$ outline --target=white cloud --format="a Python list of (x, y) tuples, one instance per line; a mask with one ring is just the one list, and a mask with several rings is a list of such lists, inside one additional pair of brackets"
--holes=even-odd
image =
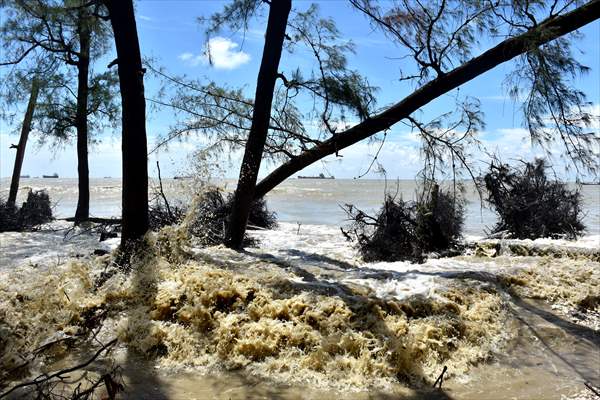
[(215, 68), (220, 69), (234, 69), (250, 61), (250, 55), (242, 51), (237, 51), (235, 50), (239, 45), (226, 38), (220, 37), (210, 38), (204, 53), (204, 57), (208, 60), (209, 58)]
[(194, 54), (189, 52), (186, 52), (179, 55), (178, 58), (183, 61), (188, 61), (193, 59), (194, 58)]
[(151, 22), (149, 21), (153, 21), (155, 20), (151, 17), (143, 15), (139, 15), (136, 17), (140, 20), (147, 21)]
[(217, 69), (233, 70), (249, 62), (251, 58), (249, 54), (237, 49), (239, 45), (227, 38), (219, 37), (215, 37), (210, 39), (208, 43), (204, 46), (204, 50), (202, 54), (194, 55), (193, 53), (187, 52), (181, 54), (177, 57), (187, 64), (192, 66), (196, 66), (200, 64), (211, 64)]

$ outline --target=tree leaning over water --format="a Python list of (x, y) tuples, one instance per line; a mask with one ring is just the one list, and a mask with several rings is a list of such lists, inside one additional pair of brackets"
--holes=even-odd
[[(11, 62), (5, 64), (3, 59), (0, 64), (11, 67), (10, 72), (4, 75), (4, 79), (0, 87), (1, 93), (1, 119), (9, 125), (16, 121), (20, 127), (18, 144), (11, 144), (11, 149), (15, 148), (15, 158), (7, 203), (10, 208), (15, 206), (19, 188), (21, 173), (27, 146), (30, 141), (30, 133), (34, 133), (38, 143), (63, 140), (63, 135), (57, 135), (53, 128), (59, 121), (51, 110), (61, 109), (65, 106), (60, 104), (69, 77), (61, 66), (61, 61), (52, 56), (42, 53), (38, 53), (15, 65)], [(26, 104), (23, 117), (14, 111), (17, 104)], [(7, 54), (13, 49), (7, 48)], [(31, 90), (22, 90), (29, 87)]]
[(13, 169), (7, 204), (8, 207), (14, 207), (16, 202), (22, 166), (29, 134), (31, 130), (32, 121), (36, 105), (40, 87), (40, 82), (35, 76), (31, 82), (31, 89), (26, 111), (23, 121), (21, 129), (19, 141), (16, 147), (15, 161)]
[[(218, 152), (231, 151), (251, 142), (240, 170), (240, 186), (236, 191), (236, 196), (245, 197), (242, 201), (238, 200), (228, 224), (231, 247), (239, 248), (239, 239), (244, 236), (245, 224), (240, 208), (246, 207), (251, 198), (252, 189), (248, 183), (256, 178), (263, 157), (273, 161), (283, 161), (294, 156), (295, 151), (306, 149), (320, 142), (320, 138), (313, 137), (303, 125), (302, 118), (307, 116), (300, 111), (299, 103), (314, 104), (311, 114), (325, 129), (324, 135), (334, 134), (345, 122), (347, 113), (352, 113), (362, 120), (368, 116), (374, 103), (373, 88), (358, 72), (349, 69), (347, 56), (354, 51), (354, 45), (341, 37), (333, 19), (320, 17), (317, 5), (312, 5), (303, 12), (294, 12), (293, 17), (287, 20), (287, 30), (284, 19), (280, 19), (282, 34), (278, 53), (286, 52), (286, 65), (290, 55), (297, 51), (307, 51), (317, 65), (313, 70), (286, 67), (282, 72), (281, 67), (269, 70), (270, 80), (258, 79), (255, 100), (246, 98), (241, 91), (218, 86), (214, 83), (204, 84), (197, 80), (191, 81), (187, 78), (170, 76), (160, 69), (149, 66), (151, 71), (163, 79), (167, 86), (175, 90), (170, 100), (149, 99), (154, 103), (193, 117), (181, 119), (168, 135), (160, 140), (156, 149), (174, 139), (197, 131), (215, 140), (211, 147)], [(258, 13), (268, 3), (257, 1), (235, 1), (209, 19), (208, 35), (217, 32), (225, 25), (235, 30), (244, 26), (248, 18)], [(273, 50), (273, 43), (268, 37), (265, 43), (265, 57)], [(256, 128), (259, 124), (267, 134), (260, 135), (261, 143), (257, 146)], [(265, 99), (269, 100), (270, 106), (265, 110)], [(271, 3), (270, 7), (277, 8), (280, 4)]]
[[(261, 198), (283, 181), (311, 164), (365, 139), (387, 134), (394, 124), (402, 122), (411, 127), (421, 139), (425, 163), (422, 173), (425, 179), (435, 179), (437, 174), (450, 170), (453, 177), (460, 168), (474, 178), (478, 175), (468, 149), (481, 145), (477, 135), (485, 123), (477, 100), (457, 95), (457, 108), (431, 121), (421, 121), (419, 112), (424, 106), (503, 63), (514, 59), (514, 70), (506, 79), (507, 90), (516, 98), (524, 98), (523, 109), (524, 123), (534, 141), (547, 150), (551, 143), (560, 142), (570, 165), (590, 170), (597, 168), (595, 147), (600, 143), (599, 138), (587, 131), (592, 118), (584, 93), (574, 88), (573, 79), (589, 70), (577, 61), (570, 49), (576, 30), (600, 18), (600, 0), (581, 2), (566, 1), (540, 2), (485, 1), (375, 2), (368, 0), (351, 0), (352, 6), (366, 16), (367, 20), (398, 46), (402, 65), (400, 80), (417, 88), (401, 101), (373, 112), (372, 90), (360, 80), (360, 75), (346, 74), (333, 84), (326, 72), (335, 62), (325, 63), (323, 55), (340, 55), (339, 41), (323, 42), (320, 27), (334, 31), (333, 22), (315, 23), (313, 18), (307, 30), (297, 22), (303, 13), (294, 11), (288, 25), (314, 53), (318, 65), (317, 74), (306, 80), (298, 69), (291, 74), (279, 73), (280, 85), (275, 88), (273, 109), (263, 157), (284, 161), (255, 187), (254, 198)], [(254, 146), (247, 140), (254, 102), (234, 90), (195, 83), (182, 85), (191, 94), (185, 99), (198, 101), (175, 102), (174, 108), (195, 116), (193, 123), (174, 131), (174, 136), (196, 130), (215, 135), (217, 145), (224, 143), (233, 148)], [(262, 2), (235, 0), (210, 19), (213, 25), (229, 24), (232, 28), (245, 28)], [(361, 120), (354, 125), (346, 123), (343, 117), (332, 124), (330, 106), (336, 103), (356, 111)], [(321, 109), (303, 113), (298, 105), (301, 91), (321, 101)], [(318, 134), (308, 134), (302, 121), (309, 119), (319, 114), (321, 124)], [(473, 53), (492, 42), (491, 46), (476, 57)], [(233, 230), (243, 230), (240, 220), (235, 220)], [(215, 125), (227, 127), (221, 131)]]
[[(530, 85), (524, 108), (526, 124), (534, 141), (542, 144), (554, 141), (553, 132), (560, 138), (571, 161), (590, 169), (597, 169), (596, 156), (591, 147), (599, 144), (599, 138), (584, 131), (593, 117), (582, 108), (586, 105), (583, 93), (569, 85), (568, 76), (573, 77), (587, 69), (574, 59), (570, 52), (569, 43), (564, 36), (600, 18), (600, 0), (593, 0), (588, 3), (555, 1), (549, 6), (544, 6), (543, 2), (528, 1), (511, 4), (504, 2), (480, 2), (482, 9), (464, 17), (464, 21), (455, 32), (436, 29), (436, 25), (441, 19), (448, 2), (443, 1), (436, 12), (397, 9), (383, 16), (370, 0), (351, 0), (355, 7), (365, 13), (375, 24), (408, 49), (418, 66), (418, 72), (406, 78), (426, 83), (391, 107), (289, 159), (256, 185), (255, 196), (261, 197), (292, 175), (316, 161), (390, 128), (396, 123), (408, 118), (426, 104), (501, 64), (517, 57), (521, 57), (513, 74), (514, 82), (511, 93), (518, 96), (523, 93), (523, 81)], [(472, 45), (476, 42), (475, 33), (467, 29), (479, 18), (493, 28), (494, 22), (503, 21), (508, 30), (508, 38), (476, 57), (468, 59)], [(425, 142), (437, 142), (446, 147), (457, 161), (467, 166), (467, 161), (460, 150), (455, 139), (440, 137), (431, 129), (418, 129)], [(533, 13), (538, 14), (548, 8), (549, 16), (539, 22)], [(436, 42), (445, 36), (446, 43), (442, 45)], [(579, 6), (570, 11), (565, 12), (575, 3)], [(435, 78), (427, 80), (432, 72)], [(457, 61), (459, 65), (450, 69)], [(452, 57), (452, 50), (458, 53)], [(467, 38), (460, 37), (466, 33)]]

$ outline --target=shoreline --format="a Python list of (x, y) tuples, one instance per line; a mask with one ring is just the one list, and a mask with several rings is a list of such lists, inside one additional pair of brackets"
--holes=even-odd
[[(330, 293), (321, 300), (301, 300), (310, 304), (317, 304), (326, 300), (344, 298), (343, 292), (336, 292), (342, 288), (350, 291), (348, 295), (360, 298), (371, 299), (382, 304), (410, 304), (414, 308), (416, 299), (423, 298), (442, 304), (457, 302), (447, 294), (456, 292), (454, 296), (472, 296), (473, 307), (493, 307), (487, 309), (494, 310), (494, 301), (500, 301), (501, 307), (493, 312), (490, 323), (498, 323), (497, 328), (488, 328), (491, 341), (487, 351), (483, 343), (474, 347), (465, 342), (457, 348), (472, 349), (460, 356), (460, 351), (450, 350), (452, 376), (447, 381), (443, 392), (453, 398), (462, 399), (486, 398), (481, 396), (481, 390), (487, 389), (491, 392), (507, 386), (518, 397), (529, 398), (536, 393), (535, 390), (545, 390), (544, 394), (559, 399), (559, 395), (575, 395), (580, 392), (582, 381), (575, 378), (574, 372), (561, 365), (561, 359), (576, 357), (569, 362), (586, 371), (590, 371), (590, 365), (600, 353), (596, 355), (594, 351), (598, 352), (599, 324), (597, 304), (588, 304), (595, 309), (589, 310), (576, 306), (585, 299), (579, 295), (587, 291), (590, 296), (600, 296), (597, 292), (600, 285), (598, 262), (584, 257), (586, 249), (583, 242), (579, 243), (579, 247), (567, 246), (561, 241), (554, 242), (546, 239), (523, 247), (545, 249), (546, 253), (524, 254), (517, 256), (504, 252), (495, 254), (474, 251), (470, 254), (446, 259), (430, 259), (424, 264), (413, 264), (404, 262), (388, 263), (361, 263), (356, 257), (356, 253), (334, 227), (311, 225), (303, 225), (298, 233), (296, 224), (282, 223), (276, 231), (255, 231), (251, 234), (262, 240), (260, 248), (250, 248), (244, 253), (236, 253), (222, 247), (199, 249), (187, 248), (188, 256), (181, 254), (176, 257), (192, 257), (174, 270), (161, 268), (157, 271), (159, 275), (166, 274), (158, 280), (157, 295), (169, 304), (169, 298), (177, 299), (178, 287), (188, 285), (191, 277), (198, 273), (226, 277), (244, 282), (249, 279), (268, 291), (273, 290), (268, 282), (273, 279), (286, 283), (281, 288), (289, 286), (293, 293), (297, 293), (302, 296), (307, 291)], [(90, 239), (75, 230), (73, 247), (66, 247), (59, 232), (48, 233), (36, 232), (16, 235), (19, 241), (18, 246), (12, 246), (14, 254), (19, 254), (19, 245), (23, 248), (44, 237), (49, 240), (38, 247), (38, 251), (47, 253), (52, 250), (52, 245), (59, 248), (48, 258), (39, 257), (40, 253), (29, 259), (39, 267), (18, 267), (0, 272), (4, 282), (11, 281), (14, 287), (6, 286), (0, 291), (5, 297), (9, 292), (12, 299), (17, 292), (36, 293), (26, 288), (36, 284), (36, 279), (46, 279), (52, 277), (60, 271), (67, 271), (70, 265), (91, 265), (73, 275), (65, 275), (65, 284), (72, 288), (67, 290), (71, 299), (77, 298), (70, 280), (87, 276), (94, 277), (102, 270), (92, 266), (98, 260), (102, 260), (109, 256), (90, 258), (89, 254), (98, 247), (98, 242), (86, 240)], [(267, 393), (271, 390), (285, 398), (312, 398), (296, 388), (295, 384), (286, 389), (275, 382), (290, 382), (289, 377), (283, 380), (277, 377), (286, 370), (277, 372), (286, 362), (281, 359), (284, 364), (279, 364), (277, 356), (271, 360), (269, 355), (265, 360), (275, 364), (271, 367), (259, 367), (264, 361), (249, 359), (249, 364), (244, 361), (239, 377), (246, 376), (238, 386), (230, 391), (232, 398), (242, 398), (252, 392), (251, 388), (257, 388), (258, 393)], [(184, 392), (203, 376), (197, 374), (205, 368), (200, 365), (190, 370), (184, 361), (179, 368), (172, 360), (157, 371), (181, 370), (190, 373), (188, 384), (179, 375), (163, 376), (161, 371), (156, 378), (169, 388), (171, 395)], [(352, 393), (366, 396), (378, 386), (348, 386), (341, 392), (337, 392), (333, 389), (316, 389), (314, 380), (310, 385), (317, 394), (346, 393), (339, 398), (356, 398)], [(413, 389), (398, 382), (393, 389), (380, 387), (382, 399), (386, 393), (404, 394), (410, 398), (428, 393)], [(547, 370), (548, 365), (553, 365), (561, 371), (561, 377), (551, 389), (531, 383), (557, 378)], [(124, 276), (111, 285), (117, 284), (107, 293), (119, 293), (126, 290), (127, 280)], [(220, 382), (226, 381), (227, 373), (207, 378), (208, 386), (222, 387)], [(445, 324), (444, 319), (453, 316), (442, 310), (438, 322), (431, 322), (436, 329)], [(417, 334), (419, 324), (428, 324), (431, 317), (419, 316), (415, 320), (414, 334)], [(111, 239), (107, 242), (102, 242), (101, 246), (108, 251), (115, 248), (119, 239)], [(116, 324), (98, 337), (107, 339), (111, 336), (110, 331), (118, 326), (119, 312), (113, 317)], [(425, 380), (435, 380), (436, 364), (430, 364)], [(174, 245), (175, 238), (167, 229), (167, 233), (153, 234), (158, 238), (162, 237)], [(534, 339), (535, 335), (545, 338), (549, 347), (545, 349), (536, 347), (539, 342)], [(459, 357), (475, 360), (475, 366), (458, 368), (463, 363)], [(566, 279), (574, 285), (569, 291), (558, 290)], [(580, 346), (582, 350), (575, 352), (580, 355), (588, 352), (588, 358), (579, 358), (571, 350), (575, 346)], [(83, 304), (89, 301), (83, 299), (89, 297), (86, 290), (78, 289), (76, 293), (81, 293)], [(487, 242), (488, 247), (483, 249), (497, 251), (497, 242)], [(290, 361), (303, 356), (293, 351), (284, 357), (292, 357)], [(487, 297), (490, 290), (500, 296), (491, 303), (485, 303), (496, 297)], [(202, 388), (199, 393), (217, 395), (201, 384)], [(548, 348), (556, 353), (556, 359), (548, 360)], [(286, 323), (274, 318), (272, 323), (283, 328)], [(121, 336), (122, 343), (140, 343), (137, 339), (131, 342), (125, 336)], [(6, 234), (0, 234), (0, 241), (3, 246), (11, 246), (5, 242)], [(528, 359), (519, 359), (524, 350), (532, 356)], [(172, 329), (188, 329), (185, 324), (180, 325), (174, 324)], [(510, 330), (497, 337), (495, 332), (502, 332), (502, 326), (506, 329), (511, 326)], [(179, 342), (176, 335), (169, 339), (173, 341), (169, 348)], [(159, 317), (157, 329), (164, 329), (161, 321), (163, 317)], [(439, 345), (433, 345), (439, 338), (432, 342), (424, 341), (434, 349)], [(502, 320), (497, 318), (508, 318), (510, 325), (503, 325)], [(257, 380), (267, 379), (268, 384), (255, 384)], [(79, 254), (83, 256), (66, 259), (70, 251), (72, 256)], [(358, 373), (357, 378), (364, 373), (359, 369), (352, 373)], [(556, 250), (551, 254), (547, 254), (548, 247)], [(590, 372), (585, 372), (585, 377), (592, 379)], [(58, 296), (61, 302), (66, 301), (63, 296)], [(499, 310), (508, 316), (500, 317)], [(470, 318), (468, 313), (459, 318)], [(421, 383), (419, 387), (426, 388), (427, 384)], [(150, 362), (153, 370), (157, 364)], [(266, 337), (255, 343), (263, 343)], [(146, 390), (139, 385), (142, 394)], [(523, 366), (515, 369), (514, 364)], [(175, 305), (177, 311), (182, 305)], [(458, 314), (468, 312), (468, 308)], [(406, 310), (397, 315), (405, 315)], [(166, 327), (174, 322), (166, 322)], [(474, 327), (469, 329), (475, 329), (476, 325), (466, 325)], [(244, 357), (245, 349), (240, 354)], [(219, 360), (215, 366), (221, 365)], [(463, 372), (459, 372), (462, 368), (466, 368)], [(437, 391), (433, 395), (441, 395)], [(182, 272), (176, 272), (182, 267)], [(375, 352), (372, 357), (378, 357)], [(346, 382), (340, 378), (339, 382)], [(584, 339), (589, 336), (593, 339)], [(435, 333), (444, 335), (448, 333)], [(482, 312), (479, 308), (478, 315)], [(280, 366), (271, 370), (276, 365)]]

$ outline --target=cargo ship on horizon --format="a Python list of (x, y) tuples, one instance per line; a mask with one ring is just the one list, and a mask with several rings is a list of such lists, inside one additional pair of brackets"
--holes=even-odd
[(298, 179), (335, 179), (335, 177), (333, 176), (326, 177), (323, 173), (321, 173), (317, 176), (298, 176)]

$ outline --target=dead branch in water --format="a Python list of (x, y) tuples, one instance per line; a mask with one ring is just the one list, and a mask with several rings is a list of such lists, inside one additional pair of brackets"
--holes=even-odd
[(169, 204), (166, 196), (164, 192), (163, 187), (160, 167), (158, 159), (156, 162), (158, 174), (159, 186), (160, 194), (164, 201), (166, 209), (168, 213), (170, 219), (174, 219), (174, 217)]
[(598, 391), (593, 387), (592, 387), (590, 383), (586, 382), (584, 382), (584, 384), (586, 387), (587, 388), (597, 396), (600, 398), (600, 392)]
[[(36, 386), (38, 392), (43, 393), (44, 387), (63, 381), (68, 378), (67, 374), (80, 370), (86, 367), (96, 360), (102, 353), (108, 350), (117, 343), (118, 339), (114, 339), (104, 345), (89, 359), (83, 363), (56, 372), (50, 375), (43, 374), (31, 381), (21, 383), (15, 386), (8, 391), (0, 394), (0, 399), (4, 398), (19, 389), (22, 389), (31, 386)], [(86, 398), (101, 384), (97, 382), (83, 392), (79, 392), (80, 385), (78, 386), (73, 394), (73, 398), (81, 399)], [(109, 384), (110, 388), (107, 385), (107, 390), (109, 393), (114, 392), (115, 385), (121, 385), (113, 381), (111, 376)], [(107, 374), (102, 376), (101, 380), (103, 383), (107, 380), (105, 378)], [(113, 396), (109, 398), (115, 398)]]
[[(119, 225), (123, 222), (120, 218), (111, 218), (93, 217), (89, 217), (87, 221), (95, 223)], [(75, 221), (75, 217), (67, 217), (69, 218), (59, 219), (69, 222), (73, 222)]]
[(443, 379), (444, 379), (444, 375), (447, 371), (447, 366), (444, 366), (442, 372), (434, 383), (433, 385), (434, 389), (438, 384), (439, 382), (439, 389), (442, 389)]

